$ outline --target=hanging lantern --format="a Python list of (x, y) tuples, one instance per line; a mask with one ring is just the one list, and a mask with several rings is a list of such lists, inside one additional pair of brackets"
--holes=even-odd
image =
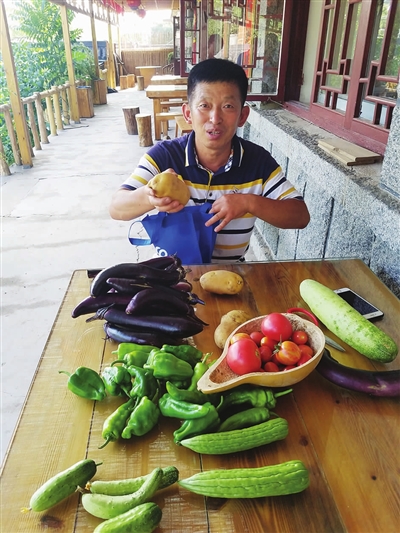
[(138, 10), (141, 4), (141, 0), (127, 0), (127, 3), (130, 8), (135, 11)]
[(144, 18), (146, 14), (146, 12), (144, 8), (142, 7), (137, 10), (137, 14), (140, 18)]

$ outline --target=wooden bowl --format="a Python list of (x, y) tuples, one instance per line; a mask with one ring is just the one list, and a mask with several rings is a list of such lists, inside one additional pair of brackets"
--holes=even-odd
[(316, 354), (307, 362), (300, 366), (290, 370), (278, 372), (255, 372), (242, 375), (235, 374), (229, 367), (226, 361), (226, 356), (230, 341), (232, 336), (240, 332), (250, 333), (254, 331), (260, 331), (261, 323), (265, 316), (257, 317), (246, 322), (235, 329), (227, 339), (223, 352), (219, 358), (201, 378), (198, 383), (198, 389), (205, 393), (221, 392), (243, 384), (251, 384), (273, 388), (278, 388), (290, 386), (302, 380), (312, 372), (319, 362), (322, 356), (325, 345), (325, 338), (323, 333), (320, 328), (316, 326), (311, 322), (300, 317), (294, 314), (283, 313), (291, 322), (294, 330), (303, 330), (308, 334), (309, 339), (308, 343)]

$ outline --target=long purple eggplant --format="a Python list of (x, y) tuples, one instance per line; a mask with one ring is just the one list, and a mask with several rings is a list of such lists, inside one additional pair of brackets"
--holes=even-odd
[(126, 313), (134, 315), (145, 314), (145, 310), (151, 307), (162, 309), (164, 311), (169, 309), (169, 313), (176, 313), (185, 315), (189, 314), (192, 308), (190, 304), (173, 295), (166, 294), (153, 288), (149, 288), (140, 291), (132, 297), (126, 308)]
[(157, 283), (161, 285), (173, 285), (184, 279), (186, 272), (183, 268), (179, 267), (173, 270), (158, 269), (141, 263), (121, 263), (102, 270), (92, 281), (90, 289), (91, 296), (98, 296), (108, 291), (109, 287), (107, 283), (107, 278), (128, 278), (138, 280), (145, 283)]
[(134, 279), (134, 280), (127, 278), (117, 278), (113, 277), (107, 279), (107, 285), (111, 288), (115, 289), (119, 293), (132, 296), (131, 298), (136, 294), (144, 289), (151, 288), (151, 284), (144, 283)]
[(170, 256), (155, 257), (141, 262), (141, 264), (147, 265), (158, 269), (162, 269), (169, 270), (183, 266), (179, 257), (175, 255), (168, 255)]
[(347, 389), (368, 394), (372, 396), (391, 397), (395, 397), (400, 396), (400, 370), (376, 371), (370, 371), (348, 367), (341, 364), (332, 357), (329, 351), (325, 349), (321, 359), (316, 369), (320, 374), (328, 380), (337, 385)]
[(113, 292), (115, 293), (109, 293), (96, 297), (88, 296), (78, 304), (73, 310), (71, 314), (73, 318), (92, 313), (95, 313), (98, 309), (106, 307), (113, 305), (123, 307), (125, 308), (130, 302), (131, 296), (127, 295), (120, 294)]
[(161, 333), (155, 332), (142, 332), (123, 327), (106, 321), (103, 326), (107, 339), (111, 339), (120, 343), (133, 343), (141, 345), (152, 345), (160, 348), (165, 344), (174, 345), (177, 343), (177, 339)]
[(87, 322), (97, 319), (103, 319), (114, 324), (139, 331), (157, 332), (161, 332), (171, 336), (183, 338), (198, 334), (203, 330), (203, 325), (187, 316), (161, 316), (157, 315), (149, 316), (135, 316), (126, 314), (125, 311), (111, 308), (99, 309), (96, 314), (88, 319)]

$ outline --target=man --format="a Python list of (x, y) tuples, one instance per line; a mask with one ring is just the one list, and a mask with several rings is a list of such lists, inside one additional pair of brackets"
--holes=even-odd
[(180, 174), (189, 188), (191, 197), (187, 205), (210, 203), (212, 216), (206, 225), (216, 224), (215, 230), (218, 234), (212, 258), (212, 262), (235, 261), (244, 260), (256, 219), (260, 219), (279, 228), (304, 228), (310, 219), (307, 207), (301, 196), (284, 176), (278, 164), (265, 149), (236, 135), (237, 128), (243, 126), (251, 110), (245, 103), (248, 87), (248, 80), (242, 67), (227, 60), (212, 58), (195, 65), (191, 71), (188, 80), (188, 103), (182, 106), (184, 118), (194, 128), (191, 134), (155, 145), (142, 157), (137, 168), (113, 196), (110, 208), (111, 217), (118, 220), (132, 220), (154, 209), (171, 213), (181, 210), (184, 206), (166, 197), (158, 199), (146, 184), (154, 175), (168, 169)]

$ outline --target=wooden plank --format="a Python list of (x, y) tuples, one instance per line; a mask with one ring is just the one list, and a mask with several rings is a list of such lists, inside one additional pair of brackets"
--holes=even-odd
[(381, 155), (371, 151), (340, 138), (330, 138), (328, 139), (322, 139), (318, 141), (318, 145), (322, 148), (326, 148), (332, 152), (340, 154), (343, 158), (348, 158), (356, 163), (365, 164), (369, 161), (375, 162), (381, 159)]

